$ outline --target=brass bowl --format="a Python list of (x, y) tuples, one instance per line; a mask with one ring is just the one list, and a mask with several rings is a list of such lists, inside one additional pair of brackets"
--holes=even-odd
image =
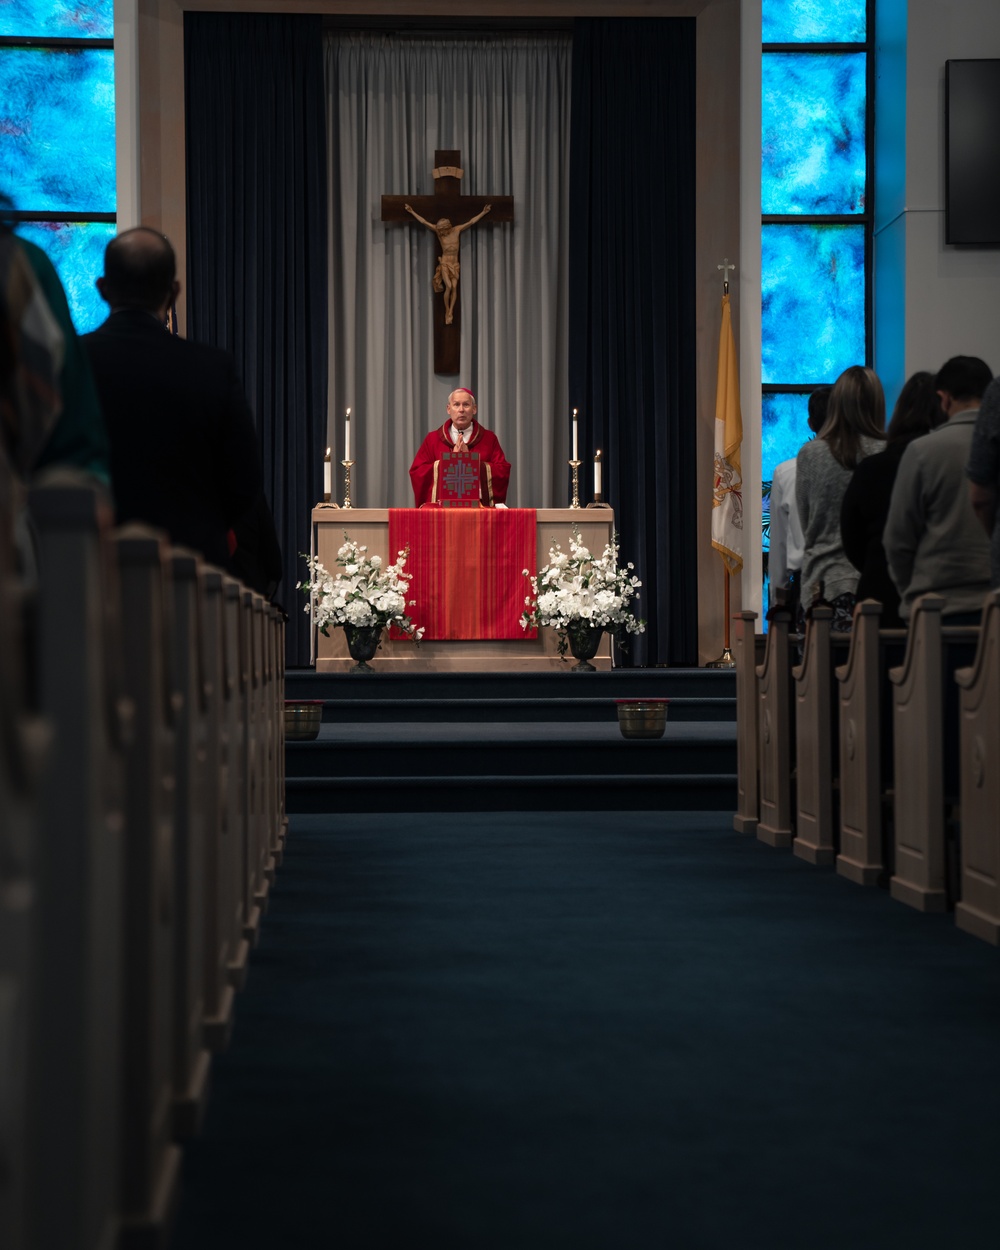
[(322, 718), (323, 700), (312, 701), (286, 701), (284, 711), (286, 741), (311, 741), (318, 737)]
[(624, 738), (631, 739), (657, 739), (664, 736), (669, 698), (650, 698), (646, 699), (616, 699), (619, 727)]

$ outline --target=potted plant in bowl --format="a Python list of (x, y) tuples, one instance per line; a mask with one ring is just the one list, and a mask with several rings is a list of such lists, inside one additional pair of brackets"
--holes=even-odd
[(368, 663), (380, 644), (382, 630), (392, 624), (418, 641), (425, 631), (414, 626), (406, 611), (410, 578), (404, 571), (408, 551), (400, 551), (394, 564), (385, 566), (378, 555), (368, 555), (368, 548), (351, 541), (345, 531), (345, 541), (337, 553), (338, 573), (331, 574), (316, 557), (305, 556), (311, 580), (297, 584), (310, 598), (304, 610), (314, 612), (317, 626), (328, 637), (330, 625), (344, 628), (349, 654), (357, 661), (352, 673), (373, 673)]
[(526, 597), (521, 622), (523, 628), (546, 626), (557, 630), (559, 655), (564, 658), (568, 649), (578, 662), (571, 671), (578, 672), (597, 671), (590, 661), (596, 653), (603, 633), (607, 632), (620, 639), (624, 634), (644, 632), (645, 622), (635, 615), (630, 605), (637, 597), (641, 584), (631, 563), (620, 567), (617, 533), (597, 558), (582, 543), (579, 531), (574, 531), (567, 553), (556, 543), (550, 549), (548, 562), (533, 578), (526, 569), (523, 574), (530, 582), (531, 594)]

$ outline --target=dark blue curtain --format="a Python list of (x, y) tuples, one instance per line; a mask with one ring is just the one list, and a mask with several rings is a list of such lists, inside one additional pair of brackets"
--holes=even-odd
[(697, 664), (697, 556), (695, 539), (697, 475), (712, 468), (696, 464), (694, 237), (695, 233), (695, 20), (681, 19), (578, 19), (574, 25), (571, 152), (570, 289), (570, 403), (580, 409), (582, 448), (605, 450), (604, 495), (615, 510), (623, 559), (633, 561), (642, 580), (641, 614), (647, 618), (647, 633), (634, 637), (622, 662), (634, 665)]
[(185, 13), (188, 249), (188, 333), (191, 338), (227, 349), (236, 357), (256, 419), (262, 453), (265, 487), (282, 547), (285, 576), (276, 596), (289, 613), (286, 659), (289, 667), (309, 664), (308, 622), (294, 584), (304, 573), (299, 553), (309, 551), (311, 510), (321, 495), (326, 419), (327, 291), (325, 107), (320, 17)]

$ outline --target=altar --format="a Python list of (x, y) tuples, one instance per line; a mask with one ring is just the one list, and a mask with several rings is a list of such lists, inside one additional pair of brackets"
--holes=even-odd
[[(511, 509), (506, 517), (501, 510), (475, 510), (462, 519), (463, 537), (471, 524), (480, 543), (464, 541), (453, 549), (456, 566), (479, 559), (498, 559), (505, 563), (490, 580), (493, 595), (502, 587), (506, 612), (484, 610), (481, 627), (473, 622), (472, 631), (502, 636), (427, 637), (418, 644), (408, 639), (391, 639), (387, 629), (373, 665), (381, 672), (545, 671), (569, 667), (559, 657), (555, 631), (542, 627), (533, 638), (508, 623), (520, 614), (530, 587), (522, 571), (526, 563), (533, 573), (548, 562), (549, 548), (557, 543), (567, 552), (574, 530), (593, 553), (599, 556), (613, 536), (614, 514), (610, 508), (580, 509), (563, 508), (531, 510)], [(336, 572), (336, 555), (346, 535), (388, 563), (395, 561), (397, 550), (390, 550), (390, 509), (338, 509), (319, 505), (312, 513), (313, 553), (330, 572)], [(405, 571), (416, 575), (410, 597), (419, 600), (408, 611), (415, 624), (421, 625), (425, 616), (437, 622), (455, 616), (463, 621), (457, 632), (469, 633), (470, 611), (449, 614), (440, 600), (453, 595), (453, 580), (440, 575), (444, 561), (436, 560), (440, 574), (429, 583), (423, 576), (425, 603), (421, 605), (414, 562), (417, 557), (413, 548)], [(314, 630), (314, 660), (317, 672), (345, 672), (353, 667), (342, 629), (332, 627), (328, 637)], [(534, 563), (517, 558), (505, 546), (488, 547), (494, 531), (521, 527), (534, 516)], [(438, 527), (454, 524), (437, 509), (392, 510), (395, 532), (409, 534), (421, 528), (421, 520)], [(606, 670), (612, 667), (610, 636), (604, 635), (593, 666)]]

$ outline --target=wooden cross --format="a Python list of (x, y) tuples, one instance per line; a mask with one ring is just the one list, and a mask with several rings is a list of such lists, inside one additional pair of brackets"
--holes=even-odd
[(462, 196), (460, 186), (462, 175), (459, 150), (435, 150), (435, 194), (422, 196), (382, 195), (382, 215), (383, 222), (420, 224), (434, 231), (438, 239), (438, 259), (432, 286), (441, 297), (434, 299), (434, 370), (440, 374), (458, 374), (460, 369), (459, 236), (463, 230), (481, 220), (486, 224), (513, 222), (513, 198), (509, 196)]

